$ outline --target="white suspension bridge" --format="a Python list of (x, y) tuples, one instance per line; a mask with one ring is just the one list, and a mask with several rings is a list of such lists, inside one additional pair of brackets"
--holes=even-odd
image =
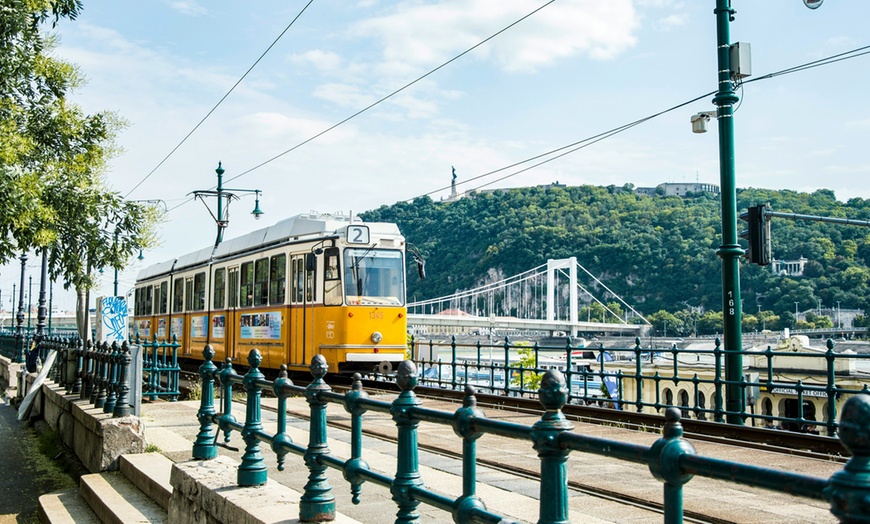
[[(456, 330), (464, 332), (474, 331), (492, 334), (506, 334), (520, 332), (532, 332), (557, 334), (602, 333), (641, 336), (650, 324), (642, 315), (571, 257), (567, 259), (553, 260), (517, 275), (491, 282), (470, 290), (462, 291), (447, 296), (408, 304), (408, 324), (414, 331), (423, 332)], [(610, 301), (620, 303), (623, 314), (619, 314), (592, 293), (589, 288), (593, 288)], [(578, 270), (588, 276), (591, 283), (584, 287), (578, 280)], [(587, 319), (582, 320), (577, 316), (585, 306)], [(591, 318), (593, 309), (597, 311), (600, 318)]]

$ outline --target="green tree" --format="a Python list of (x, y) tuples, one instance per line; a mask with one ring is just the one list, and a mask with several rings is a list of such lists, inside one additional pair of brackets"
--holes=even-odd
[[(63, 19), (74, 20), (82, 8), (80, 0), (38, 0), (27, 2), (2, 0), (2, 22), (0, 28), (0, 190), (4, 196), (0, 211), (0, 263), (5, 263), (19, 253), (35, 251), (47, 257), (51, 277), (62, 279), (66, 287), (76, 287), (85, 297), (93, 282), (91, 272), (98, 267), (124, 268), (134, 249), (152, 246), (155, 242), (154, 228), (159, 216), (151, 206), (125, 201), (106, 187), (103, 177), (107, 161), (117, 151), (112, 140), (123, 122), (112, 113), (84, 114), (68, 95), (84, 81), (75, 66), (52, 56), (53, 37), (46, 31)], [(86, 302), (79, 306), (79, 315), (86, 314)]]
[(518, 353), (520, 358), (518, 364), (525, 370), (521, 373), (515, 373), (511, 376), (510, 383), (518, 388), (521, 384), (525, 390), (532, 391), (538, 391), (543, 373), (533, 371), (537, 366), (537, 359), (533, 348), (529, 347), (525, 347), (520, 349)]

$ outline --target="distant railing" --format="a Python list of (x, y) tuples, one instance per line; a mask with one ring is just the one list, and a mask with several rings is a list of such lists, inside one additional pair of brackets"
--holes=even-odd
[[(228, 360), (220, 370), (213, 364), (214, 350), (206, 345), (200, 373), (202, 380), (202, 398), (198, 416), (200, 427), (193, 449), (194, 458), (204, 460), (216, 457), (218, 432), (223, 431), (225, 443), (230, 441), (232, 431), (240, 431), (246, 445), (237, 476), (239, 486), (263, 485), (267, 480), (267, 470), (259, 444), (268, 444), (278, 455), (278, 469), (283, 471), (287, 453), (302, 456), (310, 474), (300, 501), (300, 522), (332, 521), (335, 517), (335, 500), (325, 473), (328, 466), (342, 471), (349, 482), (354, 504), (360, 502), (362, 484), (367, 480), (389, 488), (398, 507), (395, 523), (419, 522), (418, 506), (424, 503), (451, 513), (455, 523), (485, 523), (508, 522), (504, 517), (488, 511), (484, 503), (476, 494), (476, 439), (487, 433), (529, 442), (541, 460), (540, 473), (539, 524), (569, 523), (566, 461), (574, 450), (647, 465), (654, 477), (663, 483), (664, 522), (683, 522), (683, 486), (696, 475), (831, 502), (831, 512), (842, 522), (866, 522), (870, 517), (870, 507), (865, 502), (870, 496), (870, 395), (857, 395), (846, 401), (840, 426), (840, 439), (853, 456), (843, 469), (827, 479), (699, 456), (689, 442), (683, 439), (680, 410), (667, 408), (662, 435), (651, 447), (573, 433), (561, 410), (568, 400), (568, 383), (559, 370), (547, 370), (537, 393), (546, 413), (532, 426), (486, 418), (476, 406), (474, 387), (466, 386), (463, 407), (452, 413), (425, 408), (413, 392), (419, 379), (414, 362), (406, 361), (399, 366), (397, 380), (401, 393), (392, 403), (370, 399), (362, 389), (360, 375), (355, 375), (352, 389), (344, 394), (335, 393), (323, 380), (328, 366), (322, 354), (314, 357), (310, 365), (314, 381), (304, 389), (288, 380), (284, 365), (278, 380), (268, 382), (260, 371), (261, 355), (255, 348), (248, 355), (249, 370), (243, 377), (237, 374)], [(453, 498), (426, 490), (418, 467), (417, 426), (422, 421), (450, 426), (463, 441), (462, 496)], [(363, 458), (362, 431), (364, 413), (368, 410), (391, 414), (398, 430), (396, 476), (371, 471)], [(345, 460), (331, 456), (327, 443), (326, 407), (329, 402), (340, 404), (351, 414), (351, 457)], [(308, 447), (293, 443), (286, 432), (286, 399), (293, 395), (305, 395), (311, 410)], [(278, 398), (277, 434), (272, 435), (263, 430), (260, 401), (262, 390), (270, 389)], [(238, 423), (232, 414), (232, 385), (243, 384), (247, 394), (245, 424)], [(222, 413), (215, 412), (214, 389), (216, 382), (222, 389)]]
[(159, 343), (155, 334), (149, 344), (147, 340), (141, 343), (137, 336), (136, 343), (142, 345), (143, 373), (144, 386), (142, 396), (154, 401), (159, 397), (166, 397), (173, 401), (178, 400), (180, 393), (179, 388), (180, 368), (178, 360), (178, 350), (180, 346), (174, 334), (171, 342), (164, 340)]
[(112, 413), (113, 417), (122, 417), (130, 415), (133, 409), (129, 404), (131, 351), (126, 341), (121, 344), (102, 342), (94, 344), (90, 341), (85, 346), (77, 339), (57, 339), (47, 347), (42, 347), (46, 342), (40, 343), (40, 352), (57, 351), (57, 356), (49, 376), (69, 394), (78, 394), (80, 400), (87, 400), (96, 408), (102, 408), (104, 413)]
[[(592, 404), (624, 410), (661, 412), (671, 407), (680, 409), (683, 418), (710, 419), (722, 423), (730, 413), (740, 416), (746, 424), (797, 431), (815, 432), (812, 427), (822, 428), (827, 436), (835, 436), (838, 430), (837, 414), (846, 398), (864, 392), (870, 393), (865, 376), (857, 372), (857, 363), (870, 365), (870, 354), (836, 353), (833, 341), (829, 339), (823, 352), (804, 350), (782, 350), (742, 351), (745, 373), (739, 382), (725, 380), (724, 372), (725, 352), (717, 338), (712, 349), (642, 348), (639, 338), (631, 348), (590, 348), (573, 345), (570, 337), (564, 346), (516, 345), (507, 339), (502, 343), (459, 343), (453, 336), (450, 342), (411, 342), (414, 355), (438, 355), (438, 359), (416, 359), (422, 385), (460, 390), (470, 383), (480, 391), (504, 396), (534, 396), (540, 376), (550, 368), (558, 369), (564, 374), (569, 390), (568, 402), (574, 404)], [(724, 393), (730, 384), (737, 384), (746, 400), (743, 411), (730, 412), (725, 409)], [(791, 413), (785, 413), (772, 401), (790, 399)], [(802, 378), (789, 380), (790, 375)]]

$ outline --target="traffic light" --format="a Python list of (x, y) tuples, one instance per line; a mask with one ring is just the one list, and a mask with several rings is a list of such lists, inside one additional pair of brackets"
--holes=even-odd
[(770, 224), (767, 214), (767, 205), (761, 204), (748, 208), (748, 210), (740, 215), (740, 219), (746, 221), (748, 225), (747, 229), (740, 233), (740, 237), (748, 240), (749, 245), (746, 256), (750, 263), (757, 264), (762, 266), (769, 265), (771, 261)]

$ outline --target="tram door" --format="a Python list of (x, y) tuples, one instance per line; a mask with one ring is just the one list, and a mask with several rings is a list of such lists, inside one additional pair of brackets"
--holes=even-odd
[(238, 326), (240, 321), (238, 316), (239, 294), (239, 266), (228, 268), (227, 278), (228, 284), (228, 293), (227, 316), (225, 323), (225, 327), (224, 342), (226, 350), (226, 354), (232, 358), (234, 362), (238, 362), (237, 348)]

